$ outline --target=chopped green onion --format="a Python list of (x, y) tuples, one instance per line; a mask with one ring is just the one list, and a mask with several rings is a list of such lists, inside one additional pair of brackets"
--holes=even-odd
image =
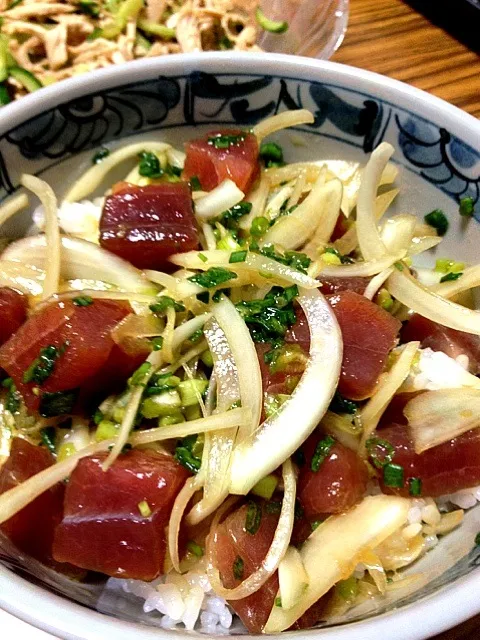
[(324, 520), (320, 519), (316, 520), (315, 520), (310, 523), (311, 529), (313, 531), (314, 531), (322, 524)]
[(394, 267), (399, 271), (403, 271), (404, 270), (404, 266), (402, 262), (400, 261), (394, 263)]
[(164, 340), (162, 336), (158, 336), (150, 339), (153, 351), (159, 351), (163, 348), (163, 344)]
[(185, 406), (183, 410), (184, 412), (185, 418), (187, 421), (200, 419), (203, 416), (201, 408), (199, 404), (195, 404), (197, 405), (193, 405), (186, 407)]
[(54, 392), (44, 392), (40, 401), (39, 412), (42, 417), (55, 417), (57, 416), (71, 413), (77, 399), (78, 393), (78, 389), (73, 389), (73, 390)]
[(145, 379), (147, 375), (151, 368), (151, 362), (144, 362), (132, 375), (129, 381), (130, 386), (145, 386)]
[(42, 429), (40, 433), (42, 442), (49, 450), (50, 452), (54, 454), (56, 450), (55, 444), (56, 436), (56, 431), (55, 427), (47, 427)]
[(209, 368), (212, 368), (214, 365), (213, 357), (210, 351), (211, 350), (206, 350), (201, 354), (200, 358), (204, 365)]
[(206, 257), (205, 254), (199, 252), (198, 256), (201, 261), (205, 263), (208, 261), (207, 255)]
[(5, 403), (5, 409), (11, 413), (11, 414), (15, 414), (19, 411), (22, 398), (16, 387), (16, 386), (11, 378), (6, 378), (1, 385), (8, 389), (8, 392)]
[(58, 451), (57, 458), (57, 462), (61, 462), (65, 460), (76, 453), (76, 449), (74, 444), (70, 442), (65, 442), (60, 445)]
[(283, 33), (287, 31), (289, 26), (287, 21), (275, 21), (267, 18), (263, 12), (260, 7), (257, 7), (255, 14), (256, 20), (260, 27), (269, 32), (279, 34)]
[(247, 252), (246, 250), (242, 250), (240, 251), (236, 251), (231, 253), (229, 260), (229, 263), (236, 263), (245, 262), (247, 256)]
[(328, 456), (329, 456), (331, 448), (333, 447), (336, 441), (332, 436), (328, 435), (322, 440), (317, 443), (311, 462), (311, 470), (317, 473), (320, 467)]
[(141, 18), (137, 20), (137, 27), (144, 32), (161, 38), (164, 40), (171, 40), (176, 37), (176, 33), (175, 29), (166, 26), (146, 19)]
[(189, 277), (188, 280), (205, 288), (212, 288), (230, 280), (237, 278), (237, 274), (231, 271), (221, 267), (211, 267), (206, 271)]
[(196, 176), (192, 176), (190, 179), (189, 183), (192, 191), (201, 191), (202, 187), (199, 178)]
[(139, 165), (139, 174), (144, 177), (152, 178), (153, 179), (160, 178), (164, 173), (163, 169), (161, 168), (159, 159), (153, 152), (143, 151), (138, 156), (140, 160)]
[(275, 167), (279, 167), (284, 165), (284, 160), (283, 151), (281, 146), (274, 142), (270, 142), (261, 144), (259, 152), (259, 156), (263, 159), (266, 168)]
[(347, 579), (339, 581), (336, 586), (337, 593), (347, 602), (352, 602), (357, 596), (359, 591), (358, 586), (358, 580), (352, 576)]
[(144, 500), (138, 503), (138, 509), (143, 518), (149, 518), (152, 514), (151, 508), (146, 500)]
[(192, 380), (183, 380), (178, 386), (182, 406), (186, 407), (198, 404), (199, 398), (206, 390), (208, 386), (208, 381), (203, 379), (194, 379)]
[(449, 224), (448, 220), (442, 210), (437, 209), (424, 216), (424, 219), (427, 224), (436, 229), (438, 236), (444, 236), (448, 230)]
[(179, 393), (175, 389), (171, 389), (162, 393), (147, 397), (142, 401), (140, 412), (147, 419), (152, 419), (171, 414), (179, 409), (182, 405)]
[(93, 155), (92, 160), (92, 164), (96, 165), (97, 164), (101, 163), (104, 159), (110, 155), (110, 151), (108, 148), (102, 147)]
[(473, 197), (468, 196), (460, 199), (459, 206), (459, 214), (466, 217), (470, 217), (474, 215), (474, 201)]
[(388, 463), (383, 466), (383, 479), (385, 486), (396, 488), (402, 488), (404, 485), (404, 470), (402, 466), (396, 464)]
[(224, 35), (220, 40), (219, 43), (219, 49), (222, 50), (229, 50), (233, 48), (234, 44), (228, 37)]
[(204, 555), (204, 551), (203, 547), (199, 545), (199, 544), (192, 540), (189, 540), (186, 546), (188, 551), (197, 557), (201, 557)]
[(265, 508), (267, 513), (272, 514), (277, 514), (281, 512), (281, 506), (282, 506), (281, 502), (275, 501), (271, 501), (267, 503)]
[(184, 417), (182, 413), (176, 412), (159, 418), (158, 423), (159, 427), (163, 426), (167, 426), (184, 422)]
[(162, 314), (166, 312), (168, 308), (173, 308), (177, 312), (181, 312), (185, 311), (185, 306), (177, 302), (173, 298), (164, 295), (158, 298), (156, 302), (149, 305), (149, 309), (156, 314)]
[(250, 213), (252, 208), (252, 203), (243, 201), (233, 206), (229, 209), (225, 211), (221, 214), (219, 219), (221, 223), (225, 226), (229, 228), (235, 228), (238, 221), (241, 217)]
[(269, 221), (266, 217), (262, 216), (258, 216), (253, 219), (250, 230), (251, 235), (255, 237), (259, 237), (264, 235), (268, 230), (270, 225)]
[(94, 2), (91, 0), (79, 0), (77, 5), (80, 11), (86, 15), (94, 18), (98, 18), (100, 14), (100, 9), (98, 3)]
[(201, 460), (193, 455), (192, 452), (185, 447), (177, 447), (175, 451), (175, 458), (180, 464), (186, 468), (192, 473), (197, 474), (201, 466)]
[(23, 383), (28, 383), (33, 382), (40, 385), (48, 379), (52, 373), (55, 367), (56, 361), (65, 351), (69, 345), (66, 341), (60, 348), (53, 345), (49, 345), (41, 349), (38, 358), (35, 359), (24, 373), (23, 378)]
[(422, 482), (421, 478), (415, 477), (414, 478), (410, 478), (408, 481), (409, 487), (409, 494), (412, 496), (417, 497), (415, 496), (420, 496), (422, 492)]
[(281, 597), (276, 597), (274, 601), (275, 606), (278, 607), (282, 607), (282, 604)]
[(465, 264), (462, 262), (457, 262), (452, 260), (446, 259), (436, 259), (435, 270), (436, 272), (445, 273), (451, 272), (456, 273), (461, 271), (465, 268)]
[(368, 453), (374, 465), (379, 469), (392, 462), (395, 454), (395, 449), (389, 441), (376, 437), (372, 437), (367, 440), (366, 447)]
[(244, 568), (244, 564), (243, 559), (239, 556), (238, 555), (233, 563), (233, 567), (232, 568), (234, 577), (238, 580), (240, 580), (243, 578)]
[(440, 278), (440, 283), (451, 281), (454, 281), (461, 277), (463, 274), (462, 272), (452, 273), (454, 272), (450, 272)]
[(95, 434), (95, 440), (98, 442), (115, 438), (118, 433), (119, 425), (111, 421), (107, 420), (102, 420), (98, 425)]
[(329, 408), (332, 412), (339, 413), (346, 413), (352, 415), (358, 412), (358, 405), (356, 402), (349, 400), (345, 398), (338, 392), (336, 392), (330, 404)]
[(478, 533), (475, 538), (475, 544), (478, 546), (480, 546), (480, 533)]
[(386, 311), (390, 311), (393, 306), (394, 302), (392, 297), (386, 289), (382, 288), (377, 294), (376, 299), (377, 304)]
[(104, 419), (104, 415), (102, 411), (100, 409), (96, 409), (92, 417), (94, 424), (98, 426), (103, 419)]
[(84, 307), (89, 306), (93, 304), (93, 299), (89, 296), (78, 296), (80, 297), (73, 298), (73, 304), (77, 306)]
[(257, 482), (251, 490), (251, 493), (263, 499), (270, 500), (272, 497), (278, 484), (278, 480), (276, 476), (272, 474), (270, 474)]
[(237, 251), (240, 247), (239, 243), (236, 240), (231, 233), (227, 233), (222, 237), (218, 241), (216, 245), (217, 249), (228, 251)]
[(208, 138), (208, 144), (213, 146), (218, 149), (228, 149), (232, 146), (238, 145), (246, 139), (246, 133), (242, 133), (234, 135), (222, 134), (215, 135)]
[(244, 527), (246, 532), (251, 535), (255, 535), (258, 531), (260, 527), (262, 516), (262, 510), (259, 504), (253, 501), (249, 501), (248, 504), (245, 523)]

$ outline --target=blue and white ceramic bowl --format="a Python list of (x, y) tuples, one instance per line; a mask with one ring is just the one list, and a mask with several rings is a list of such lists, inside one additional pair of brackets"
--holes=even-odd
[[(263, 118), (285, 109), (308, 108), (315, 114), (315, 124), (277, 135), (288, 161), (307, 159), (342, 159), (364, 162), (369, 152), (384, 139), (396, 146), (394, 161), (400, 168), (398, 183), (401, 189), (395, 211), (413, 212), (420, 216), (438, 207), (446, 211), (451, 227), (442, 246), (442, 254), (478, 263), (480, 207), (480, 122), (445, 102), (396, 81), (350, 67), (305, 58), (260, 54), (200, 54), (145, 60), (83, 76), (46, 88), (0, 111), (0, 201), (16, 190), (21, 172), (34, 173), (50, 181), (60, 195), (91, 161), (92, 150), (101, 145), (117, 146), (134, 137), (154, 136), (179, 145), (208, 126), (234, 124), (248, 127)], [(298, 633), (297, 637), (318, 637), (327, 640), (421, 640), (457, 624), (480, 611), (480, 550), (472, 543), (480, 527), (480, 507), (469, 511), (462, 526), (447, 536), (412, 569), (420, 578), (380, 603), (367, 602), (330, 627)], [(22, 619), (63, 638), (89, 640), (111, 637), (121, 640), (173, 637), (173, 633), (158, 628), (158, 620), (146, 616), (138, 605), (112, 597), (99, 599), (100, 585), (73, 585), (30, 564), (28, 571), (6, 564), (0, 567), (0, 606)], [(475, 200), (475, 219), (466, 222), (458, 214), (458, 200), (467, 195)], [(1, 231), (5, 234), (22, 234), (30, 223), (27, 214), (19, 217)]]

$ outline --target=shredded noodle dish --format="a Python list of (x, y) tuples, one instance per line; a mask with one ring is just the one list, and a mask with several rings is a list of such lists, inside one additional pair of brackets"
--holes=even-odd
[[(401, 573), (462, 522), (465, 509), (475, 504), (480, 482), (480, 313), (472, 307), (472, 289), (480, 284), (480, 268), (441, 257), (431, 270), (412, 265), (416, 256), (440, 244), (449, 220), (438, 208), (421, 219), (407, 213), (384, 217), (397, 194), (391, 144), (381, 143), (364, 166), (336, 161), (286, 163), (280, 145), (265, 138), (284, 128), (314, 122), (311, 112), (298, 110), (275, 115), (249, 130), (219, 129), (188, 142), (183, 151), (155, 139), (97, 151), (88, 170), (72, 184), (60, 204), (50, 185), (33, 175), (22, 175), (23, 190), (0, 207), (0, 224), (28, 206), (32, 193), (42, 203), (34, 212), (35, 229), (24, 238), (8, 242), (0, 257), (0, 366), (2, 373), (0, 415), (0, 533), (22, 553), (76, 580), (88, 581), (91, 571), (106, 575), (108, 583), (145, 599), (145, 611), (159, 610), (163, 626), (225, 633), (235, 619), (250, 631), (270, 633), (313, 626), (373, 596), (381, 597), (406, 579)], [(131, 166), (123, 181), (112, 183), (111, 172), (129, 160)], [(473, 200), (460, 201), (460, 214), (473, 215)]]

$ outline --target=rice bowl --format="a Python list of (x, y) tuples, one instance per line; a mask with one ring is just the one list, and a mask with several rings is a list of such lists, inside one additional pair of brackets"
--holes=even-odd
[[(228, 628), (229, 615), (225, 612), (226, 610), (221, 608), (221, 602), (215, 601), (215, 600), (210, 604), (204, 602), (206, 609), (199, 616), (203, 616), (202, 623), (206, 633), (212, 633), (214, 626), (220, 625), (220, 630)], [(334, 152), (334, 145), (338, 143), (331, 142), (332, 138), (325, 138), (325, 148), (322, 149), (322, 156), (328, 158), (328, 157), (337, 159), (347, 157), (351, 157), (356, 154), (359, 159), (362, 155), (355, 151), (353, 146), (350, 151), (344, 152), (347, 148), (346, 144), (343, 142), (342, 152)], [(420, 505), (416, 505), (417, 510), (414, 514), (410, 514), (410, 525), (414, 525), (419, 523), (418, 516), (418, 510), (420, 510), (420, 519), (426, 524), (432, 526), (437, 518), (438, 517), (435, 512), (431, 507), (433, 505), (425, 504), (420, 509)], [(298, 153), (298, 159), (301, 160), (307, 159), (305, 156), (312, 158), (312, 156), (308, 149), (304, 147), (291, 145), (287, 136), (283, 136), (281, 140), (283, 146), (289, 149), (291, 153)], [(453, 108), (452, 110), (446, 109), (445, 114), (445, 124), (451, 127), (454, 134), (459, 135), (458, 131), (455, 130)], [(141, 585), (127, 584), (120, 585), (113, 583), (109, 584), (117, 589), (121, 586), (125, 591), (129, 590), (131, 592), (140, 594), (142, 590)], [(436, 195), (435, 204), (440, 201), (441, 206), (446, 208), (449, 211), (453, 210), (452, 209), (451, 205), (448, 205), (448, 200), (442, 195), (438, 193), (438, 189), (433, 189), (433, 191)], [(471, 504), (471, 497), (469, 502), (464, 493), (463, 496), (455, 496), (449, 500), (453, 504), (465, 505), (468, 509), (467, 505)], [(173, 625), (176, 619), (173, 615), (168, 619), (162, 618), (161, 626)], [(423, 182), (423, 179), (419, 178), (417, 184), (413, 179), (412, 186), (412, 194), (415, 194), (415, 198), (418, 193), (418, 185)], [(155, 603), (151, 597), (146, 607), (158, 606), (162, 612), (162, 603), (159, 601)], [(412, 207), (412, 197), (409, 204), (408, 200), (409, 196), (407, 195), (406, 205), (402, 201), (402, 210)], [(448, 254), (454, 256), (459, 254), (454, 252), (454, 250), (447, 248)], [(324, 73), (329, 73), (330, 66), (326, 65)], [(185, 132), (183, 139), (187, 139), (191, 134)], [(325, 630), (318, 633), (327, 634), (334, 632)], [(104, 610), (110, 610), (111, 603), (106, 605)], [(403, 171), (402, 182), (405, 180), (405, 175), (410, 175)], [(452, 226), (456, 226), (456, 221), (452, 218)], [(306, 73), (306, 69), (308, 69), (308, 65), (306, 63), (303, 72)], [(466, 258), (462, 253), (462, 259), (468, 260), (468, 255)], [(428, 209), (423, 208), (423, 212), (429, 211), (432, 207)], [(475, 519), (473, 511), (470, 520)], [(342, 633), (342, 629), (335, 631), (335, 633)], [(172, 135), (172, 131), (167, 131), (168, 136)], [(449, 240), (448, 235), (446, 240), (448, 248)], [(426, 187), (425, 191), (431, 190), (431, 187)], [(418, 211), (418, 205), (412, 209)], [(471, 490), (471, 495), (475, 494), (474, 490)], [(206, 590), (208, 591), (208, 585), (204, 585)], [(413, 92), (416, 95), (422, 95), (417, 92)], [(317, 86), (313, 85), (316, 92), (317, 90)], [(332, 69), (336, 70), (336, 67), (332, 65)], [(382, 89), (378, 89), (381, 95)], [(418, 379), (414, 383), (419, 384)], [(436, 541), (435, 540), (431, 540), (432, 544)], [(396, 86), (395, 82), (390, 84)], [(298, 142), (298, 137), (296, 133), (296, 139)], [(365, 75), (369, 78), (369, 73)], [(469, 242), (473, 242), (472, 237)], [(472, 122), (471, 127), (475, 126)], [(475, 527), (474, 522), (471, 526)], [(212, 57), (212, 65), (214, 58)], [(331, 148), (327, 148), (329, 144)], [(85, 157), (85, 164), (86, 160), (87, 154)], [(47, 180), (48, 178), (48, 174), (46, 174)], [(406, 123), (402, 122), (403, 126)], [(471, 236), (476, 235), (472, 233)], [(461, 358), (460, 360), (460, 367), (461, 365)], [(402, 189), (402, 195), (404, 190)], [(402, 637), (400, 634), (398, 637)], [(412, 635), (407, 637), (413, 637)], [(420, 634), (418, 637), (422, 637)], [(295, 148), (296, 152), (293, 151)], [(425, 516), (426, 520), (423, 519)], [(469, 527), (468, 523), (466, 526)], [(361, 623), (359, 628), (361, 628)]]

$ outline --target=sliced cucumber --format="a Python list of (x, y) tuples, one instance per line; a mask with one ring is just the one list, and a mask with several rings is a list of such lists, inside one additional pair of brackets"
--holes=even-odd
[(9, 76), (13, 78), (19, 82), (28, 92), (32, 92), (42, 88), (43, 85), (41, 83), (32, 73), (22, 67), (16, 66), (9, 69)]

